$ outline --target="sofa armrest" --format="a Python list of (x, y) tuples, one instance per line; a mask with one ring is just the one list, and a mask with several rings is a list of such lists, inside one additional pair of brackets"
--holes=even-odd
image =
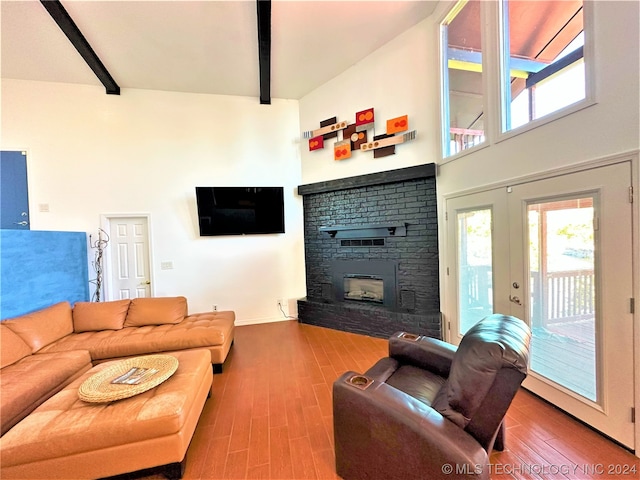
[(450, 367), (457, 349), (457, 347), (446, 342), (433, 338), (421, 336), (416, 339), (403, 338), (403, 332), (398, 332), (389, 338), (389, 356), (403, 364), (409, 364), (424, 369), (428, 370), (445, 378), (449, 376)]
[(396, 479), (459, 478), (488, 479), (490, 471), (488, 454), (473, 437), (425, 404), (385, 383), (374, 381), (365, 387), (349, 384), (348, 379), (357, 374), (353, 372), (345, 372), (333, 385), (334, 432), (337, 474), (344, 478), (364, 478), (367, 472), (376, 472), (377, 478)]

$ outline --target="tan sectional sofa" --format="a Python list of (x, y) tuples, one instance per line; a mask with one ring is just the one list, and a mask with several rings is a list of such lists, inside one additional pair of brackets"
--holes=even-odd
[(207, 350), (210, 354), (214, 372), (221, 372), (223, 364), (233, 342), (235, 314), (231, 311), (211, 312), (188, 315), (186, 298), (182, 297), (156, 297), (98, 303), (78, 302), (72, 307), (66, 301), (33, 313), (0, 322), (0, 419), (2, 435), (31, 413), (34, 409), (82, 375), (94, 365), (109, 360), (154, 353), (201, 349)]
[(154, 388), (130, 397), (107, 403), (89, 403), (79, 399), (79, 387), (94, 375), (99, 375), (117, 365), (117, 361), (101, 363), (83, 374), (37, 408), (0, 438), (0, 477), (4, 480), (17, 479), (21, 480), (34, 479), (89, 480), (145, 470), (144, 475), (162, 474), (170, 480), (181, 479), (185, 471), (188, 448), (211, 389), (213, 378), (209, 353), (204, 348), (169, 353), (178, 361), (178, 368), (172, 376)]

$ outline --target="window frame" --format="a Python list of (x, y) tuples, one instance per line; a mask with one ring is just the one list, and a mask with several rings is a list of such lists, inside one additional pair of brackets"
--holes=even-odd
[[(439, 44), (440, 64), (440, 122), (441, 126), (440, 145), (440, 164), (446, 163), (452, 160), (487, 147), (491, 144), (489, 136), (492, 129), (490, 125), (492, 107), (488, 101), (487, 88), (488, 84), (487, 79), (487, 48), (492, 45), (487, 42), (486, 13), (484, 6), (485, 0), (454, 0), (441, 17), (437, 23)], [(482, 60), (481, 64), (482, 80), (482, 92), (484, 113), (485, 117), (484, 140), (480, 143), (456, 153), (450, 153), (450, 129), (449, 72), (448, 62), (449, 58), (448, 31), (445, 27), (445, 22), (450, 23), (455, 17), (470, 1), (480, 1), (480, 23), (486, 27), (481, 28), (481, 50)]]
[(494, 22), (495, 27), (498, 34), (498, 43), (499, 99), (497, 132), (494, 144), (498, 143), (546, 124), (550, 123), (596, 104), (595, 94), (593, 40), (594, 33), (593, 10), (593, 1), (583, 0), (583, 21), (584, 43), (582, 57), (584, 63), (585, 79), (585, 98), (541, 117), (530, 121), (523, 125), (507, 130), (505, 127), (511, 112), (506, 100), (506, 85), (510, 84), (510, 71), (506, 68), (509, 54), (508, 41), (505, 37), (508, 33), (505, 29), (502, 21), (503, 15), (503, 5), (510, 0), (498, 0)]
[(502, 7), (502, 0), (481, 1), (482, 40), (483, 101), (485, 118), (485, 138), (484, 142), (451, 155), (448, 143), (450, 135), (448, 64), (448, 39), (443, 25), (458, 7), (459, 1), (452, 1), (438, 20), (436, 25), (439, 44), (440, 102), (440, 164), (445, 164), (494, 145), (560, 119), (597, 104), (596, 81), (595, 77), (594, 4), (588, 0), (583, 0), (583, 26), (584, 36), (583, 57), (585, 72), (585, 98), (549, 114), (507, 131), (503, 131), (505, 109), (503, 81), (505, 70), (503, 40), (504, 34), (501, 23)]

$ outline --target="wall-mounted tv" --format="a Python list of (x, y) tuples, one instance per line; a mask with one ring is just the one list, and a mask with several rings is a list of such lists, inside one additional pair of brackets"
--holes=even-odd
[(284, 233), (284, 202), (283, 187), (196, 187), (196, 196), (199, 224), (200, 236), (264, 234)]

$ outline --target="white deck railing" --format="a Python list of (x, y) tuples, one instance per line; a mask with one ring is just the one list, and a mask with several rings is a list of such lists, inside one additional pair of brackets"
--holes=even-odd
[(469, 148), (484, 142), (485, 138), (483, 130), (476, 130), (451, 127), (450, 130), (450, 154), (452, 155)]

